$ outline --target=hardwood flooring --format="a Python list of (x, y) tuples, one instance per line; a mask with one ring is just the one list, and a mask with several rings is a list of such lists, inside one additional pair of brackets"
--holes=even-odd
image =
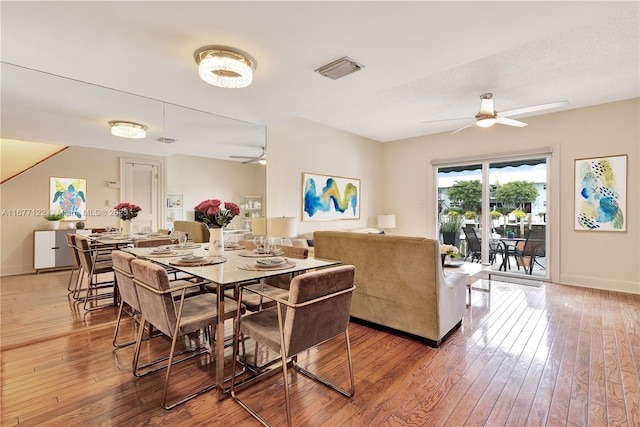
[[(462, 325), (435, 351), (414, 339), (352, 323), (350, 330), (357, 393), (350, 400), (303, 376), (290, 372), (295, 425), (322, 426), (640, 426), (640, 295), (619, 293), (545, 283), (539, 288), (493, 281), (490, 292), (474, 291)], [(116, 312), (114, 307), (85, 313), (66, 295), (68, 272), (2, 278), (1, 294), (2, 426), (60, 425), (69, 426), (156, 425), (187, 426), (259, 425), (231, 399), (217, 401), (213, 392), (207, 393), (168, 412), (160, 407), (164, 371), (137, 379), (130, 372), (133, 347), (114, 349), (111, 344)], [(247, 389), (243, 394), (274, 425), (285, 424), (281, 379), (276, 376)], [(345, 368), (340, 341), (332, 341), (299, 357), (300, 363), (326, 373), (346, 385)], [(184, 392), (195, 387), (194, 383), (210, 380), (213, 373), (207, 356), (177, 366), (175, 391)], [(168, 345), (162, 338), (146, 341), (143, 349), (151, 358)], [(133, 322), (126, 320), (122, 337), (133, 336)]]

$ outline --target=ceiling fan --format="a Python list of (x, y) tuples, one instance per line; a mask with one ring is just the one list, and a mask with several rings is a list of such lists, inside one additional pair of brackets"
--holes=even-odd
[(265, 149), (266, 148), (262, 147), (262, 152), (260, 156), (230, 156), (230, 158), (235, 159), (244, 159), (246, 160), (241, 163), (248, 164), (254, 164), (258, 163), (263, 165), (266, 164), (266, 154)]
[[(510, 118), (512, 116), (563, 106), (568, 104), (567, 100), (543, 104), (525, 107), (499, 112), (495, 111), (493, 103), (493, 93), (485, 93), (480, 96), (481, 102), (480, 110), (475, 116), (475, 120), (459, 128), (451, 133), (454, 134), (472, 126), (489, 127), (497, 123), (510, 126), (521, 127), (527, 126), (527, 123)], [(452, 120), (464, 120), (462, 119), (444, 119), (442, 120), (426, 121), (421, 123), (429, 123)]]

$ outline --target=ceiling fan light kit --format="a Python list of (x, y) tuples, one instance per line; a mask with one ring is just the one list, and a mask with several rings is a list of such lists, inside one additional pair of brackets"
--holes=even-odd
[(145, 137), (146, 133), (147, 127), (143, 125), (137, 123), (124, 121), (109, 121), (108, 123), (110, 126), (112, 134), (119, 137), (133, 139), (140, 139)]
[[(490, 127), (496, 124), (506, 125), (516, 127), (526, 127), (527, 123), (510, 118), (511, 116), (560, 107), (569, 104), (566, 100), (520, 108), (509, 110), (500, 113), (494, 110), (493, 93), (485, 93), (480, 96), (481, 102), (480, 111), (474, 116), (475, 120), (451, 132), (452, 135), (470, 127), (476, 126), (484, 128)], [(442, 120), (426, 121), (422, 123), (430, 123), (451, 120), (459, 120), (457, 119), (444, 119)]]
[(210, 84), (218, 87), (227, 88), (243, 88), (248, 86), (252, 83), (253, 75), (253, 71), (256, 67), (256, 61), (248, 55), (233, 48), (212, 46), (207, 46), (199, 49), (195, 52), (195, 58), (201, 79)]

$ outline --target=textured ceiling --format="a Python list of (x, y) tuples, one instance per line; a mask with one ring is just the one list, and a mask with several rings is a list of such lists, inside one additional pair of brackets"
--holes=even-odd
[[(105, 119), (145, 117), (159, 100), (260, 125), (301, 117), (382, 142), (457, 129), (478, 113), (481, 93), (493, 92), (497, 111), (562, 100), (569, 100), (569, 105), (546, 113), (638, 97), (640, 93), (639, 2), (360, 2), (98, 2), (1, 2), (2, 62), (45, 72), (145, 97), (152, 101), (148, 111), (137, 113), (131, 109), (146, 102), (112, 98), (109, 112), (95, 112), (91, 119), (103, 128)], [(20, 73), (6, 73), (17, 80), (6, 79), (3, 66), (2, 92), (2, 137), (63, 143), (40, 134), (60, 119), (42, 108), (56, 98), (62, 111), (68, 103), (90, 111), (102, 102), (97, 94), (89, 99), (76, 89), (47, 95), (30, 84), (20, 83)], [(199, 47), (212, 44), (232, 46), (249, 52), (258, 62), (253, 85), (237, 90), (215, 88), (199, 80), (193, 55)], [(225, 141), (181, 138), (170, 146), (149, 141), (131, 149), (131, 145), (120, 147), (111, 138), (110, 147), (162, 154), (180, 153), (221, 157), (213, 152)], [(346, 55), (366, 65), (363, 70), (335, 81), (313, 72), (318, 67)], [(241, 132), (251, 135), (239, 142), (227, 135), (228, 145), (244, 144), (243, 150), (222, 150), (223, 154), (259, 155), (263, 131), (246, 124)], [(81, 145), (104, 144), (99, 137), (67, 136), (66, 143)], [(147, 120), (162, 122), (162, 111)], [(453, 118), (463, 119), (434, 123), (421, 122)], [(38, 93), (51, 99), (40, 102)]]

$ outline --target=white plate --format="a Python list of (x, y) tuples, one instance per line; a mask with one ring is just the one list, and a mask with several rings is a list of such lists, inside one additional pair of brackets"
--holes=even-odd
[(188, 255), (180, 258), (180, 261), (187, 262), (198, 262), (203, 260), (204, 258), (203, 256), (189, 255)]
[(256, 261), (257, 264), (263, 266), (275, 266), (283, 264), (287, 261), (281, 258), (270, 258), (268, 259), (261, 259)]
[(201, 245), (191, 243), (191, 244), (188, 243), (183, 246), (179, 244), (172, 246), (172, 248), (177, 249), (193, 249), (201, 247), (199, 246)]
[(171, 248), (167, 247), (159, 247), (152, 250), (153, 253), (161, 254), (166, 253), (170, 253), (174, 251)]

